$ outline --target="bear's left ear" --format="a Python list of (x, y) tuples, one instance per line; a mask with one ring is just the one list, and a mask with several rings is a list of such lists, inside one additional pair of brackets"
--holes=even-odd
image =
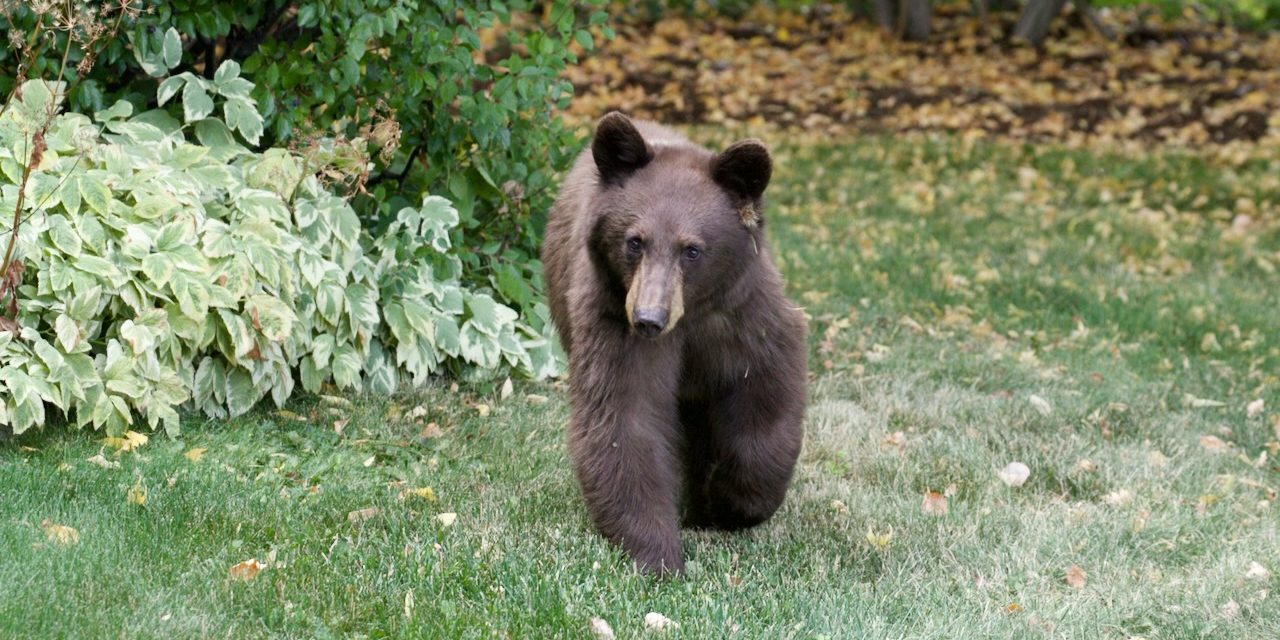
[(754, 201), (759, 199), (768, 185), (772, 170), (772, 161), (768, 150), (761, 141), (754, 139), (746, 139), (735, 143), (716, 156), (711, 162), (711, 177), (719, 185), (731, 194), (745, 200)]

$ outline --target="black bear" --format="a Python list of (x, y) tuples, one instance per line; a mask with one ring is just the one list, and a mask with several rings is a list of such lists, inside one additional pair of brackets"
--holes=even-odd
[(787, 300), (764, 235), (761, 198), (772, 174), (772, 158), (762, 142), (744, 139), (715, 154), (656, 124), (632, 120), (615, 111), (600, 120), (592, 143), (574, 165), (550, 214), (542, 252), (553, 319), (570, 361), (571, 413), (568, 448), (587, 508), (599, 531), (628, 552), (642, 571), (683, 572), (679, 526), (739, 529), (765, 522), (782, 504), (801, 447), (806, 377), (805, 321), (802, 312)]

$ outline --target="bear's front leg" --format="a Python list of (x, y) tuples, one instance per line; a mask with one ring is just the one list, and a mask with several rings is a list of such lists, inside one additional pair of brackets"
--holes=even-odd
[(587, 509), (600, 532), (628, 552), (641, 570), (649, 572), (682, 572), (684, 566), (678, 528), (679, 469), (675, 437), (678, 422), (675, 391), (679, 373), (679, 349), (669, 342), (655, 342), (599, 332), (575, 341), (571, 362), (571, 419), (568, 446)]

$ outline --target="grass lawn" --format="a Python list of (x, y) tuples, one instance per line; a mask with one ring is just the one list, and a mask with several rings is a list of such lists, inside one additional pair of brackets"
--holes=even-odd
[[(264, 410), (228, 423), (187, 419), (180, 440), (157, 435), (134, 452), (119, 454), (94, 434), (47, 431), (0, 444), (0, 637), (590, 637), (589, 619), (604, 618), (621, 638), (642, 636), (646, 612), (658, 611), (681, 625), (665, 637), (836, 638), (1275, 638), (1280, 631), (1280, 443), (1280, 161), (1231, 163), (1165, 153), (1132, 158), (949, 139), (863, 139), (780, 143), (768, 223), (793, 296), (810, 314), (812, 380), (805, 450), (787, 504), (770, 523), (746, 534), (688, 533), (688, 578), (663, 581), (641, 576), (590, 528), (564, 453), (565, 394), (551, 385), (518, 385), (509, 398), (436, 388), (400, 398), (309, 399), (283, 412)], [(997, 472), (1016, 460), (1031, 470), (1025, 485), (1009, 487)], [(253, 557), (266, 565), (253, 581), (229, 578), (230, 567)], [(60, 544), (52, 524), (75, 528), (79, 541)]]

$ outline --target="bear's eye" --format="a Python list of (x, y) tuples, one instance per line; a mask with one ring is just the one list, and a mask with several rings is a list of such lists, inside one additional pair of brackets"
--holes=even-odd
[(641, 239), (637, 237), (632, 237), (627, 240), (627, 248), (631, 253), (636, 254), (640, 253), (643, 247), (643, 243)]
[(684, 254), (684, 258), (689, 261), (696, 261), (701, 257), (702, 251), (699, 247), (693, 246), (685, 247)]

